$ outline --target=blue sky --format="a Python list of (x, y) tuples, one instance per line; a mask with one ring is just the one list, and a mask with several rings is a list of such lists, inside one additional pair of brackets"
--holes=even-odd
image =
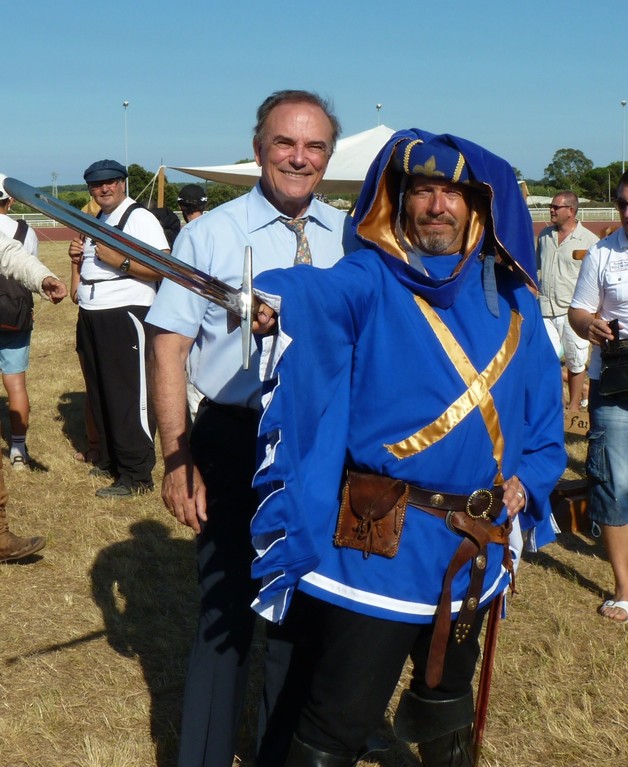
[[(251, 131), (257, 106), (272, 91), (286, 87), (312, 89), (332, 99), (346, 136), (377, 125), (376, 104), (381, 103), (380, 121), (393, 129), (414, 127), (464, 136), (505, 157), (527, 177), (540, 178), (558, 148), (580, 148), (597, 166), (621, 159), (626, 114), (620, 103), (628, 94), (623, 54), (628, 16), (627, 0), (451, 0), (433, 3), (417, 0), (397, 4), (376, 0), (318, 0), (310, 4), (287, 0), (187, 0), (183, 3), (160, 0), (111, 0), (103, 4), (63, 0), (3, 1), (0, 10), (3, 30), (0, 137), (0, 171), (36, 186), (49, 185), (55, 172), (58, 185), (81, 183), (83, 169), (96, 159), (111, 158), (137, 163), (154, 172), (160, 166), (223, 164), (252, 157)], [(169, 172), (170, 181), (193, 180), (190, 176)]]

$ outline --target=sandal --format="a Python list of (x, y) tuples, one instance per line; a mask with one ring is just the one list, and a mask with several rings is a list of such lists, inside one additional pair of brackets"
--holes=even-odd
[[(617, 623), (623, 624), (628, 623), (628, 601), (620, 600), (606, 600), (598, 609), (598, 613), (604, 617)], [(602, 612), (603, 608), (617, 608), (624, 611), (626, 614), (624, 618), (617, 618)]]

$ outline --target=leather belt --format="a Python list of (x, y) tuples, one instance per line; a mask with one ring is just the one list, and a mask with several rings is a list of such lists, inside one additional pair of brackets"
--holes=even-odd
[(463, 540), (452, 558), (447, 569), (437, 610), (426, 670), (426, 683), (429, 688), (437, 687), (442, 678), (445, 656), (451, 628), (451, 588), (455, 575), (463, 566), (471, 561), (470, 583), (454, 626), (454, 641), (459, 644), (467, 638), (478, 610), (487, 564), (487, 543), (496, 543), (503, 546), (503, 565), (511, 574), (511, 587), (514, 591), (514, 577), (509, 542), (512, 523), (510, 519), (500, 526), (493, 523), (502, 511), (503, 488), (479, 489), (467, 496), (434, 492), (408, 484), (408, 503), (429, 514), (442, 519), (451, 531), (463, 536)]
[(459, 511), (467, 513), (470, 517), (495, 520), (501, 512), (503, 497), (503, 487), (495, 486), (490, 489), (481, 488), (468, 495), (449, 494), (425, 489), (412, 485), (408, 485), (409, 491), (408, 502), (417, 507), (449, 511)]

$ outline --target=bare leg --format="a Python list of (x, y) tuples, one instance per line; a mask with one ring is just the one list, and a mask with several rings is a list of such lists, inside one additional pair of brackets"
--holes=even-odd
[(3, 374), (2, 378), (8, 397), (11, 434), (18, 437), (25, 437), (28, 429), (29, 422), (30, 406), (29, 399), (26, 387), (26, 377), (25, 372), (13, 374)]
[(578, 411), (583, 397), (583, 390), (586, 373), (586, 369), (578, 373), (573, 373), (568, 370), (567, 377), (569, 397), (568, 410)]
[[(614, 601), (623, 601), (628, 600), (628, 525), (616, 526), (600, 525), (602, 539), (615, 577), (615, 586)], [(627, 617), (626, 612), (622, 608), (608, 607), (602, 607), (599, 612), (606, 617), (618, 621), (622, 621)]]

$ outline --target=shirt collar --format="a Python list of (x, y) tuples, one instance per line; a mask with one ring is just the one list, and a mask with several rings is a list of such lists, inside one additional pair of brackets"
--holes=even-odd
[[(280, 213), (265, 197), (259, 181), (247, 197), (247, 212), (249, 232), (255, 231), (273, 223), (280, 218), (285, 218), (285, 214)], [(303, 216), (309, 216), (311, 221), (331, 231), (333, 230), (337, 223), (334, 217), (335, 209), (321, 202), (314, 196)]]

